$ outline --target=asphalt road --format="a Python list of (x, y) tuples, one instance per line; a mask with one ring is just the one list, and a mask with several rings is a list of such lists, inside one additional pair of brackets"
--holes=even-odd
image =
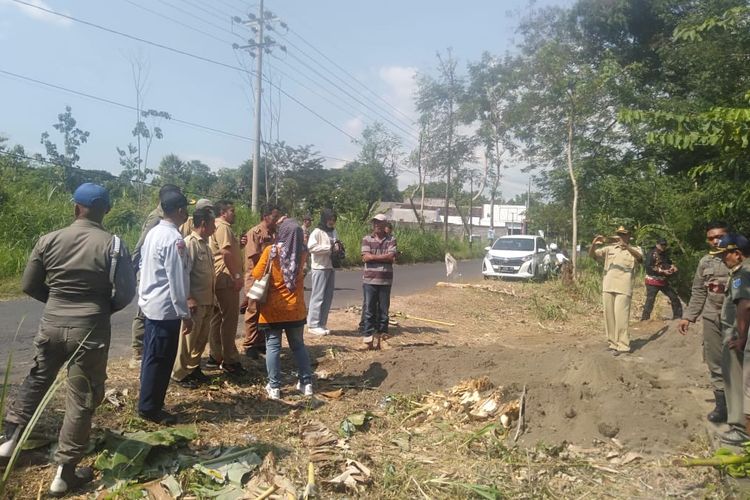
[[(43, 310), (43, 304), (31, 299), (19, 299), (0, 303), (0, 373), (4, 372), (9, 351), (12, 345), (13, 359), (13, 366), (11, 370), (11, 380), (15, 382), (25, 375), (32, 363), (34, 351), (32, 342)], [(396, 266), (392, 294), (401, 296), (416, 293), (431, 287), (437, 282), (445, 280), (445, 266), (443, 262)], [(361, 269), (337, 271), (333, 308), (345, 308), (351, 305), (360, 305), (362, 300), (361, 281)], [(112, 339), (110, 351), (110, 358), (128, 356), (131, 339), (131, 323), (136, 310), (135, 300), (130, 306), (112, 316)], [(459, 276), (454, 281), (472, 281), (481, 278), (481, 260), (461, 261), (458, 266)], [(18, 328), (18, 334), (14, 343), (13, 339)], [(237, 333), (242, 331), (240, 326)], [(309, 288), (308, 281), (305, 288)], [(309, 290), (305, 295), (309, 297)]]

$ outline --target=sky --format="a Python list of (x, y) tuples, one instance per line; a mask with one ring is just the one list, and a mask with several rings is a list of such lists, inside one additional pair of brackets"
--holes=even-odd
[[(164, 139), (154, 141), (147, 166), (154, 168), (163, 156), (172, 152), (184, 160), (201, 160), (213, 169), (234, 168), (253, 155), (254, 77), (241, 69), (255, 70), (255, 62), (246, 51), (233, 49), (231, 44), (246, 45), (253, 36), (246, 26), (232, 22), (233, 15), (243, 19), (258, 11), (259, 4), (237, 0), (23, 0), (24, 2), (98, 25), (120, 35), (38, 10), (11, 0), (0, 0), (0, 135), (36, 154), (45, 152), (39, 138), (43, 130), (60, 139), (52, 126), (68, 104), (79, 127), (92, 133), (79, 152), (83, 168), (120, 172), (116, 149), (135, 141), (131, 134), (135, 121), (136, 95), (131, 65), (137, 59), (145, 69), (144, 108), (168, 112), (175, 120), (161, 120)], [(287, 53), (276, 47), (264, 59), (262, 140), (282, 140), (293, 146), (310, 144), (326, 158), (326, 167), (335, 168), (356, 157), (358, 147), (352, 142), (367, 125), (379, 121), (400, 137), (408, 150), (417, 143), (413, 99), (416, 73), (435, 74), (437, 52), (451, 48), (462, 72), (485, 51), (499, 55), (513, 49), (514, 30), (522, 17), (535, 7), (570, 4), (570, 0), (471, 0), (460, 2), (437, 0), (378, 1), (328, 0), (265, 0), (264, 9), (276, 15), (289, 29), (278, 26), (270, 35)], [(518, 166), (508, 169), (500, 186), (504, 199), (526, 191), (528, 176)], [(123, 105), (111, 104), (56, 89), (29, 79), (66, 88)], [(404, 173), (398, 181), (402, 188), (413, 179)], [(140, 41), (135, 38), (176, 49), (180, 53)]]

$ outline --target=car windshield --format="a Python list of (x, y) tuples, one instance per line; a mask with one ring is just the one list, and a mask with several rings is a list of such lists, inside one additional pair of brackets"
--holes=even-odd
[(529, 238), (499, 238), (494, 244), (492, 248), (494, 250), (530, 251), (534, 251), (534, 240)]

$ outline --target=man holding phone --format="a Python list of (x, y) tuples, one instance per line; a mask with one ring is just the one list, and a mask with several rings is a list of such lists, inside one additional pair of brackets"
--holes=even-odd
[(589, 252), (589, 256), (603, 262), (604, 269), (603, 286), (602, 285), (605, 330), (608, 343), (608, 349), (613, 351), (614, 356), (630, 352), (629, 328), (630, 309), (633, 286), (633, 280), (636, 264), (643, 261), (643, 253), (640, 247), (630, 245), (630, 232), (623, 226), (619, 226), (614, 241), (606, 246), (607, 240), (604, 236), (596, 236), (592, 242)]

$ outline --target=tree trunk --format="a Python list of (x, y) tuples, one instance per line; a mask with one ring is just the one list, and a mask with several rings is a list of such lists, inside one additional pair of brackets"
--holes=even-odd
[(572, 214), (572, 235), (571, 266), (572, 278), (575, 282), (577, 274), (577, 252), (578, 238), (577, 215), (578, 193), (578, 185), (573, 166), (573, 161), (572, 157), (573, 151), (573, 145), (574, 123), (573, 111), (571, 108), (568, 118), (567, 165), (573, 191)]

